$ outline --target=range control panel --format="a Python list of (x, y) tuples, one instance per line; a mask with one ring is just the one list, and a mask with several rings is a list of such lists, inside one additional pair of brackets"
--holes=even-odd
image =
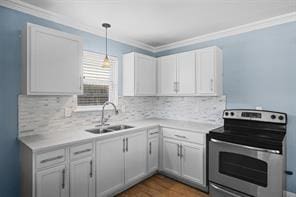
[(279, 123), (286, 124), (287, 122), (287, 113), (269, 111), (259, 110), (254, 110), (234, 109), (224, 110), (223, 117), (225, 119), (234, 119), (249, 120), (266, 122)]

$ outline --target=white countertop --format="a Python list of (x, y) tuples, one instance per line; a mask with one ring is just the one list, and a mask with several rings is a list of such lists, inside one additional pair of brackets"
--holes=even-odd
[[(40, 134), (29, 136), (20, 137), (19, 140), (33, 151), (40, 151), (45, 149), (68, 145), (85, 141), (102, 139), (128, 134), (140, 129), (145, 129), (158, 126), (179, 129), (188, 131), (193, 132), (203, 133), (207, 133), (211, 130), (221, 126), (222, 125), (204, 123), (192, 122), (175, 120), (157, 119), (146, 119), (142, 120), (128, 122), (121, 122), (117, 124), (123, 124), (133, 126), (134, 128), (102, 134), (95, 134), (84, 131), (87, 129), (92, 129), (83, 127), (72, 129), (68, 129), (63, 132), (49, 132), (44, 134)], [(112, 123), (112, 125), (116, 125), (116, 123)]]

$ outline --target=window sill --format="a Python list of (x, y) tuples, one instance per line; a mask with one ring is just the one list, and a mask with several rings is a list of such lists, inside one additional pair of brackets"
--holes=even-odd
[[(89, 112), (102, 111), (103, 106), (101, 105), (99, 106), (77, 106), (75, 110), (73, 111), (76, 112)], [(113, 106), (107, 105), (105, 108), (105, 112), (106, 110), (109, 111), (114, 110)]]

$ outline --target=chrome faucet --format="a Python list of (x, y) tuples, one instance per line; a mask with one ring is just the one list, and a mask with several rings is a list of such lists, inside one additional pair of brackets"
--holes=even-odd
[(114, 103), (113, 103), (109, 101), (108, 101), (104, 103), (102, 107), (101, 122), (101, 124), (99, 125), (102, 130), (103, 128), (105, 125), (105, 123), (109, 120), (104, 118), (105, 106), (109, 105), (110, 103), (114, 108), (116, 116), (119, 112)]

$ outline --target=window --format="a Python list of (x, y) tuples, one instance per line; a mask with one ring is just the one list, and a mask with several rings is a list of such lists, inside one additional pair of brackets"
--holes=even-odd
[(117, 84), (117, 71), (118, 63), (117, 58), (113, 57), (109, 57), (112, 64), (112, 68), (102, 68), (101, 66), (104, 59), (105, 55), (87, 51), (84, 51), (83, 56), (83, 82), (84, 94), (77, 97), (78, 110), (96, 110), (100, 108), (106, 101), (111, 101), (117, 104), (118, 96), (117, 91), (118, 93)]

